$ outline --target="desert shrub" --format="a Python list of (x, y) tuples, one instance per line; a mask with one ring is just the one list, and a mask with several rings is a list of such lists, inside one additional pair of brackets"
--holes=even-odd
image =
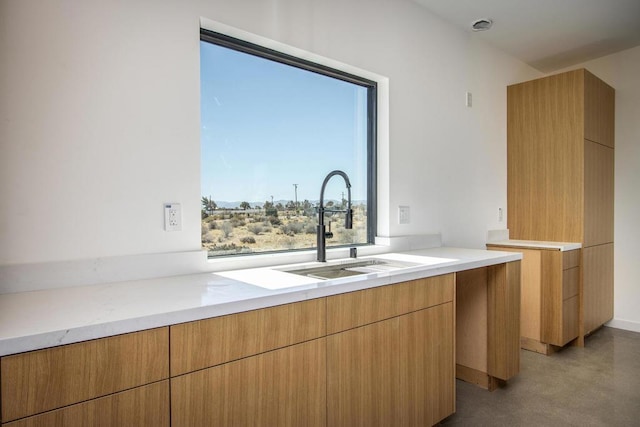
[(252, 224), (247, 227), (248, 231), (256, 235), (258, 235), (264, 231), (264, 229), (262, 225), (258, 224)]
[(298, 234), (302, 232), (305, 225), (299, 222), (290, 222), (290, 223), (283, 225), (280, 227), (283, 233), (287, 235), (294, 236), (292, 235)]
[(221, 226), (221, 229), (225, 238), (228, 238), (231, 234), (233, 230), (233, 225), (228, 221), (224, 221)]
[(256, 242), (255, 238), (251, 236), (245, 236), (247, 237), (243, 237), (240, 239), (241, 243), (250, 244), (255, 244)]
[(236, 217), (233, 217), (230, 221), (231, 225), (234, 227), (241, 227), (246, 225), (246, 221), (244, 219)]
[(307, 234), (314, 234), (317, 232), (315, 223), (307, 223), (304, 227), (304, 232)]
[(216, 230), (218, 227), (218, 225), (216, 221), (210, 221), (208, 224), (208, 228), (211, 230)]
[(215, 241), (215, 237), (212, 232), (208, 231), (202, 235), (202, 239), (203, 243), (212, 243)]
[(276, 226), (278, 226), (282, 224), (282, 221), (276, 216), (269, 216), (268, 219), (271, 225)]

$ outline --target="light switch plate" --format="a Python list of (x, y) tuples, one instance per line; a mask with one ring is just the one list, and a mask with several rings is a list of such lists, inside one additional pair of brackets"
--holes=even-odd
[(182, 227), (181, 210), (181, 205), (178, 203), (165, 203), (164, 205), (165, 227), (165, 231), (181, 231)]

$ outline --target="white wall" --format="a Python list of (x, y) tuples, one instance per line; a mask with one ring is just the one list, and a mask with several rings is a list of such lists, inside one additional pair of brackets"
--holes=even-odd
[(631, 49), (588, 62), (572, 68), (585, 68), (616, 89), (615, 139), (614, 256), (614, 319), (609, 325), (640, 332), (640, 263), (638, 263), (637, 245), (640, 237), (640, 47)]
[[(48, 1), (0, 0), (0, 195), (0, 266), (200, 250), (199, 138), (199, 17), (204, 17), (388, 77), (390, 94), (389, 153), (383, 160), (390, 166), (388, 207), (384, 214), (392, 220), (380, 227), (381, 235), (394, 236), (442, 232), (445, 245), (483, 247), (488, 229), (506, 227), (497, 221), (497, 207), (506, 208), (506, 85), (541, 75), (530, 67), (475, 40), (473, 36), (455, 29), (408, 0), (239, 0), (180, 1), (136, 0), (124, 2), (53, 0)], [(184, 223), (182, 232), (163, 232), (163, 202), (182, 202)], [(411, 225), (397, 225), (397, 205), (411, 206)], [(473, 92), (473, 108), (464, 106), (465, 91)]]

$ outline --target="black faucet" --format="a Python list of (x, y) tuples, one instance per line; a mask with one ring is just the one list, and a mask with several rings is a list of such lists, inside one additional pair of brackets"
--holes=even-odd
[(352, 229), (353, 225), (353, 213), (351, 207), (351, 186), (349, 178), (345, 172), (338, 170), (334, 170), (326, 176), (322, 184), (318, 210), (317, 243), (317, 261), (322, 262), (326, 262), (326, 238), (334, 236), (329, 229), (328, 233), (325, 228), (324, 219), (325, 208), (324, 207), (324, 194), (325, 188), (328, 182), (334, 175), (338, 175), (342, 176), (346, 184), (348, 196), (346, 210), (330, 210), (333, 212), (345, 212), (345, 229)]

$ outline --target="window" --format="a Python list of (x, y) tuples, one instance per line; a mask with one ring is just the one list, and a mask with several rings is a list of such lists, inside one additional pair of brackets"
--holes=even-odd
[[(317, 210), (322, 182), (327, 174), (335, 169), (345, 171), (351, 182), (353, 229), (344, 228), (344, 213), (326, 212), (325, 223), (330, 224), (334, 237), (327, 240), (327, 247), (371, 244), (375, 234), (375, 146), (376, 83), (362, 78), (220, 34), (202, 30), (200, 44), (201, 70), (201, 188), (202, 244), (212, 258), (217, 256), (311, 249), (316, 247)], [(325, 207), (338, 211), (346, 206), (347, 190), (340, 176), (330, 179), (324, 194)]]

